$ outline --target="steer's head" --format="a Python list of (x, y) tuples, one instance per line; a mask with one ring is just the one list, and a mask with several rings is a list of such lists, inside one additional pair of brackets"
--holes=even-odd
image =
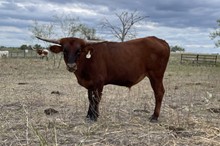
[(40, 56), (42, 53), (43, 49), (30, 47), (33, 49), (31, 50), (35, 50)]
[(75, 38), (72, 37), (68, 38), (64, 38), (57, 40), (46, 39), (38, 37), (37, 38), (47, 42), (49, 42), (57, 44), (50, 47), (50, 51), (54, 53), (58, 53), (63, 52), (64, 56), (64, 60), (66, 64), (67, 68), (67, 70), (71, 72), (75, 72), (77, 70), (77, 66), (76, 62), (80, 54), (86, 43), (85, 42), (83, 39)]
[(43, 49), (36, 49), (37, 53), (40, 55), (42, 55), (43, 51)]

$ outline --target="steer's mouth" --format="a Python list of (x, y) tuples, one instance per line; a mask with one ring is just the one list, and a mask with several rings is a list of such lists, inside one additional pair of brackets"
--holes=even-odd
[(75, 72), (77, 70), (77, 66), (74, 62), (74, 64), (67, 64), (67, 70), (70, 72)]

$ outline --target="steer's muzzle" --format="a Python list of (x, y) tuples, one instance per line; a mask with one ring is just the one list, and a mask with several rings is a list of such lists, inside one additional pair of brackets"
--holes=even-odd
[(67, 66), (67, 70), (70, 72), (75, 72), (77, 70), (77, 66), (76, 63), (68, 63)]

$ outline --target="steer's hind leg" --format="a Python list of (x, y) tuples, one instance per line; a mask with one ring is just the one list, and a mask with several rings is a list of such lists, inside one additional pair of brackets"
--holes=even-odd
[(154, 73), (155, 74), (152, 74), (149, 76), (150, 82), (154, 92), (155, 100), (155, 107), (154, 112), (150, 119), (151, 122), (156, 122), (158, 118), (160, 113), (161, 105), (165, 91), (163, 84), (163, 76), (158, 76), (158, 75)]
[(87, 114), (87, 118), (88, 118), (93, 121), (97, 121), (97, 119), (99, 115), (99, 105), (101, 98), (102, 90), (88, 90), (89, 106), (88, 112)]

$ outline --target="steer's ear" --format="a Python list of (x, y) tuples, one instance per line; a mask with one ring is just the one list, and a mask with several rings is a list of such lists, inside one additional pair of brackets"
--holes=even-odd
[(92, 53), (94, 49), (93, 47), (89, 46), (87, 47), (85, 47), (84, 50), (86, 53), (91, 52)]
[(62, 47), (57, 45), (53, 45), (49, 47), (49, 50), (54, 53), (59, 53), (63, 51)]

